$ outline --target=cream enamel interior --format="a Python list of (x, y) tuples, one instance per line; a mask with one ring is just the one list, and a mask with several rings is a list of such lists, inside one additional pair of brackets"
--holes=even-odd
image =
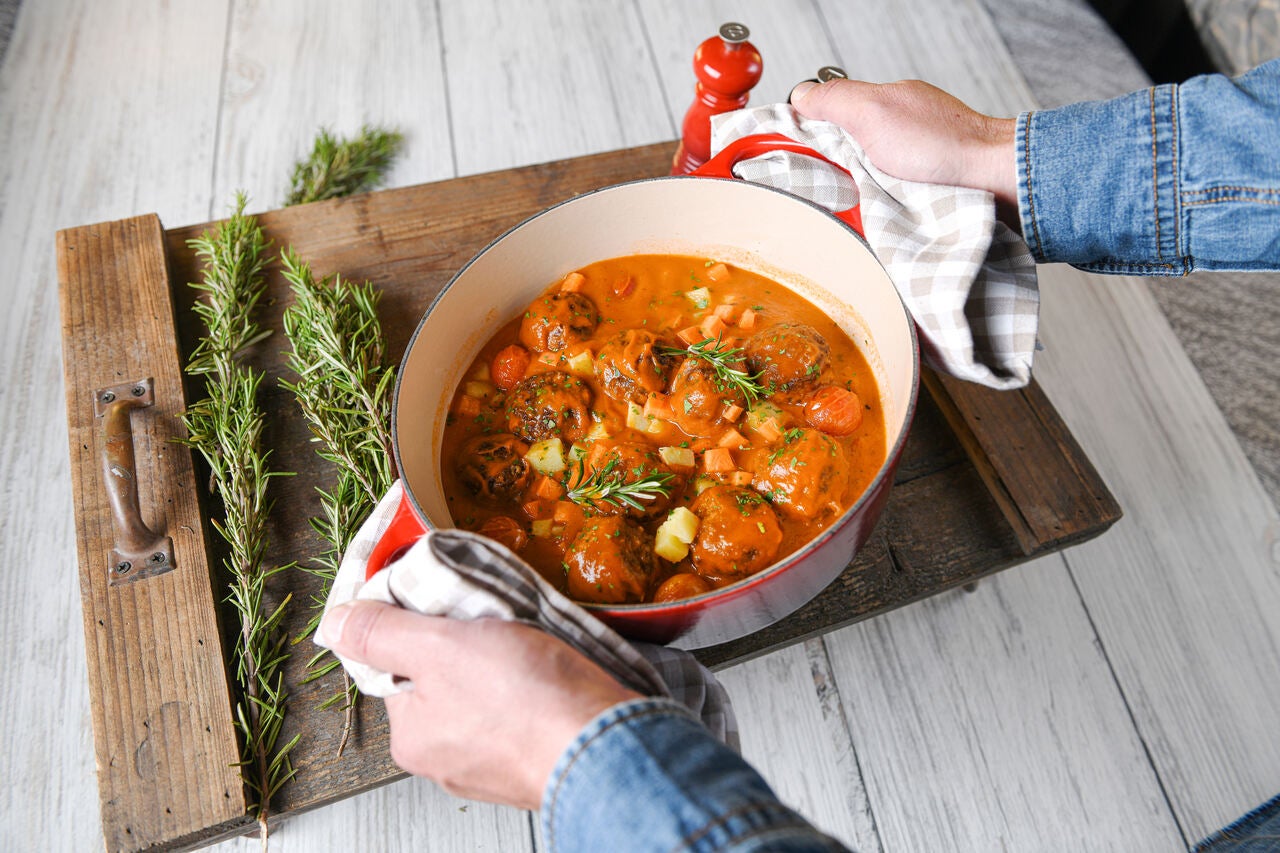
[(452, 526), (438, 474), (438, 454), (449, 402), (458, 380), (487, 339), (507, 320), (522, 312), (547, 286), (569, 272), (597, 260), (641, 253), (687, 254), (718, 259), (770, 276), (795, 290), (831, 315), (863, 350), (877, 375), (886, 410), (886, 441), (892, 450), (905, 427), (915, 381), (916, 357), (911, 323), (893, 285), (866, 245), (835, 219), (795, 197), (740, 181), (670, 178), (620, 185), (578, 197), (542, 213), (516, 227), (477, 256), (441, 294), (424, 319), (401, 366), (394, 429), (401, 473), (430, 526)]

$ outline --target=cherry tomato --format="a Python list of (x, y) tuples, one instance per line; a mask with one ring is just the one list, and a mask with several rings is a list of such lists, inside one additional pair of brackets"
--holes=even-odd
[(528, 543), (528, 535), (523, 526), (516, 520), (504, 515), (497, 515), (486, 519), (479, 527), (476, 532), (504, 545), (513, 551), (518, 552)]
[(523, 379), (531, 359), (529, 352), (524, 347), (517, 345), (511, 345), (502, 349), (494, 356), (490, 369), (492, 381), (496, 386), (504, 391), (510, 391), (519, 381)]
[(856, 431), (862, 422), (863, 412), (862, 404), (856, 393), (838, 386), (827, 385), (819, 388), (805, 407), (805, 418), (810, 425), (826, 434), (838, 436), (848, 435)]

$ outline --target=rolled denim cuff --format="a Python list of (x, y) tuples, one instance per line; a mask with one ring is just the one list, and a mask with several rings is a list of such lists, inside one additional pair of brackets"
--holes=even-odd
[(1192, 269), (1183, 247), (1177, 169), (1177, 88), (1166, 84), (1108, 101), (1085, 102), (1050, 110), (1023, 113), (1018, 117), (1016, 133), (1019, 208), (1024, 237), (1038, 262), (1066, 262), (1091, 271), (1148, 275), (1183, 275)]
[(779, 802), (762, 778), (735, 752), (714, 739), (684, 706), (671, 700), (647, 698), (630, 701), (610, 708), (588, 724), (557, 762), (544, 792), (540, 817), (545, 848), (552, 853), (645, 850), (718, 851), (723, 850), (834, 851), (846, 848), (812, 828), (803, 818)]

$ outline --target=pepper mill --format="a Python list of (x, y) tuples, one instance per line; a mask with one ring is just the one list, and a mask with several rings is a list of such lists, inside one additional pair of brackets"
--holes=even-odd
[(748, 41), (749, 29), (740, 23), (726, 23), (719, 28), (718, 34), (702, 42), (694, 52), (693, 65), (696, 78), (695, 97), (683, 120), (681, 142), (673, 159), (671, 174), (676, 175), (689, 173), (709, 159), (711, 143), (710, 119), (714, 115), (742, 108), (747, 104), (750, 89), (758, 83), (762, 75), (762, 59), (757, 49)]

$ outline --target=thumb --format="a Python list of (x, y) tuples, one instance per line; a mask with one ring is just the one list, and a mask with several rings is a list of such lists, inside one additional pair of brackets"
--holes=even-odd
[(790, 92), (789, 101), (799, 114), (807, 118), (830, 121), (840, 124), (849, 119), (858, 102), (874, 84), (858, 80), (836, 79), (821, 83), (806, 81), (800, 83)]
[(351, 660), (364, 663), (389, 673), (412, 678), (417, 663), (424, 659), (423, 649), (436, 635), (438, 617), (429, 617), (414, 613), (397, 606), (373, 601), (357, 600), (334, 607), (325, 615), (321, 628), (327, 645), (336, 653)]

